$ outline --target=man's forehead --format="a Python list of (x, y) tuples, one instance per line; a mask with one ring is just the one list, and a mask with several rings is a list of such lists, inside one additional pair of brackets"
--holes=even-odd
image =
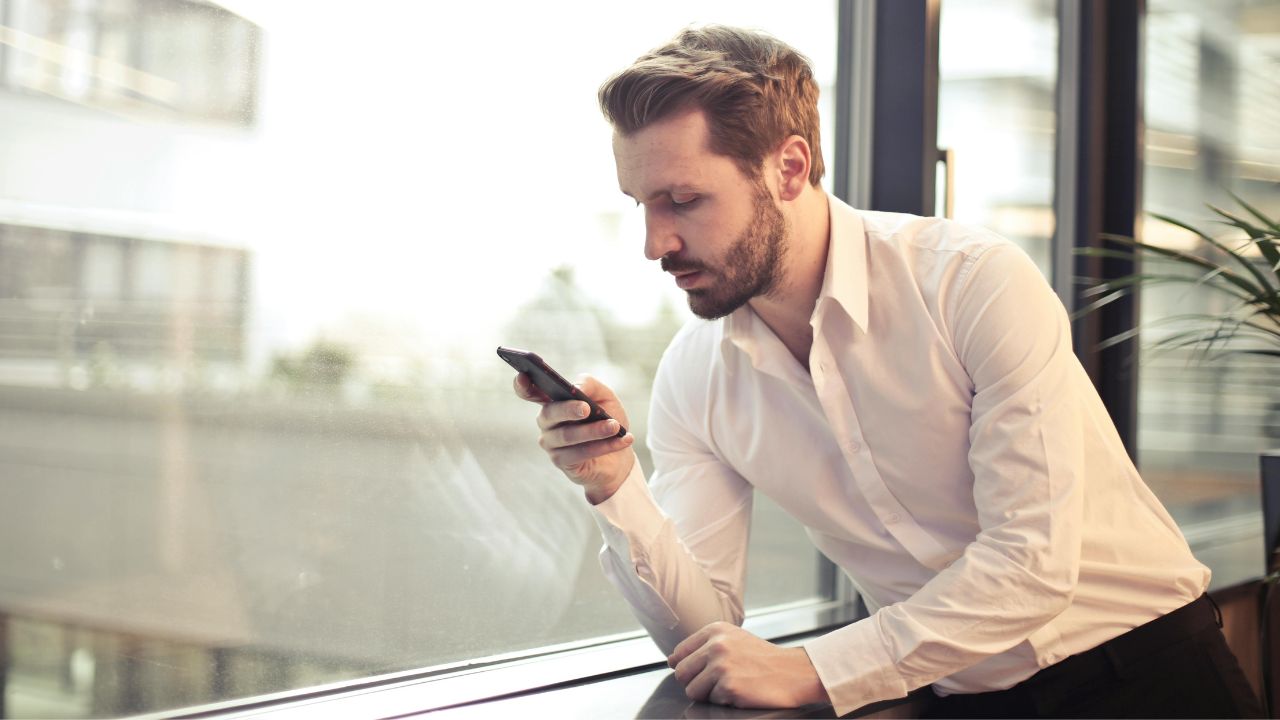
[(623, 192), (640, 200), (664, 193), (693, 192), (717, 166), (732, 161), (711, 151), (707, 126), (701, 111), (691, 111), (658, 121), (631, 133), (614, 132), (613, 145), (620, 186)]
[(710, 133), (709, 124), (704, 112), (697, 108), (678, 112), (650, 123), (641, 128), (625, 133), (615, 129), (613, 143), (616, 153), (621, 149), (638, 150), (642, 148), (650, 152), (656, 149), (678, 150), (685, 152), (703, 151), (710, 152)]
[(660, 196), (701, 192), (705, 190), (705, 164), (680, 160), (665, 162), (661, 157), (651, 156), (638, 159), (635, 163), (627, 163), (619, 158), (618, 165), (618, 174), (619, 186), (623, 193), (641, 202), (645, 202)]

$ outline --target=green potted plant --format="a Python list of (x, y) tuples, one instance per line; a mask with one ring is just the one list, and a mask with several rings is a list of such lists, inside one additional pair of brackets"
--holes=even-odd
[[(1142, 329), (1159, 335), (1149, 346), (1155, 352), (1189, 348), (1198, 352), (1202, 362), (1212, 362), (1232, 354), (1245, 354), (1269, 357), (1280, 363), (1280, 222), (1233, 195), (1245, 213), (1237, 214), (1209, 205), (1209, 209), (1222, 218), (1227, 233), (1239, 236), (1233, 240), (1222, 239), (1189, 224), (1165, 215), (1151, 214), (1154, 218), (1191, 233), (1200, 242), (1195, 249), (1177, 249), (1118, 235), (1103, 235), (1106, 246), (1079, 250), (1081, 254), (1096, 257), (1138, 260), (1145, 256), (1165, 259), (1156, 270), (1145, 269), (1141, 263), (1134, 263), (1138, 270), (1126, 276), (1091, 284), (1081, 295), (1088, 302), (1075, 313), (1076, 317), (1084, 316), (1141, 288), (1164, 284), (1180, 284), (1200, 288), (1227, 301), (1221, 311), (1171, 315), (1107, 339), (1098, 346), (1099, 350), (1133, 339)], [(1280, 504), (1280, 476), (1271, 476), (1280, 470), (1280, 458), (1263, 457), (1264, 491), (1274, 482), (1274, 500)], [(1280, 526), (1266, 536), (1270, 550), (1280, 538)]]
[[(1225, 312), (1182, 315), (1163, 318), (1160, 323), (1177, 323), (1183, 326), (1179, 331), (1164, 336), (1152, 345), (1152, 349), (1194, 348), (1206, 352), (1259, 354), (1280, 359), (1280, 221), (1271, 218), (1237, 197), (1239, 203), (1256, 221), (1247, 219), (1210, 205), (1209, 209), (1223, 218), (1222, 223), (1244, 234), (1239, 242), (1230, 244), (1186, 223), (1164, 215), (1152, 214), (1154, 218), (1188, 231), (1203, 241), (1204, 246), (1217, 251), (1217, 255), (1165, 247), (1117, 235), (1103, 235), (1112, 247), (1081, 249), (1081, 255), (1132, 259), (1149, 254), (1169, 259), (1187, 272), (1140, 272), (1092, 285), (1082, 295), (1093, 300), (1076, 312), (1077, 316), (1087, 314), (1128, 294), (1138, 287), (1164, 283), (1195, 284), (1223, 294), (1234, 303)], [(1139, 330), (1135, 329), (1104, 341), (1099, 350), (1132, 338)]]
[[(1198, 241), (1193, 249), (1178, 249), (1121, 236), (1104, 235), (1105, 246), (1078, 251), (1087, 256), (1130, 260), (1153, 259), (1150, 269), (1135, 261), (1136, 273), (1089, 285), (1082, 295), (1087, 303), (1074, 314), (1080, 318), (1141, 288), (1172, 283), (1200, 289), (1223, 300), (1220, 311), (1169, 315), (1141, 328), (1157, 337), (1147, 345), (1156, 352), (1187, 348), (1198, 353), (1202, 362), (1214, 362), (1234, 353), (1269, 357), (1280, 363), (1280, 222), (1233, 195), (1242, 212), (1234, 213), (1209, 205), (1209, 209), (1219, 216), (1225, 234), (1235, 239), (1225, 239), (1166, 215), (1152, 214), (1154, 218), (1193, 234)], [(1280, 451), (1262, 452), (1261, 463), (1264, 536), (1268, 575), (1264, 583), (1264, 629), (1271, 618), (1280, 618), (1280, 599), (1274, 591), (1280, 576), (1280, 469)], [(1262, 640), (1263, 675), (1267, 699), (1274, 700), (1268, 663), (1269, 647), (1280, 652), (1280, 636), (1269, 630)], [(1136, 338), (1140, 328), (1134, 328), (1101, 342), (1099, 350)], [(1272, 404), (1269, 420), (1280, 414), (1280, 408)]]

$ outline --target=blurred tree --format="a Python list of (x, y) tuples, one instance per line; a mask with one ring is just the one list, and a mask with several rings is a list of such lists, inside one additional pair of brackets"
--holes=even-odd
[(534, 351), (570, 377), (580, 372), (599, 372), (604, 364), (609, 360), (599, 319), (601, 314), (596, 303), (584, 293), (575, 281), (573, 267), (561, 265), (550, 272), (536, 295), (518, 308), (504, 333), (505, 343), (511, 346)]
[(308, 391), (337, 392), (355, 367), (355, 353), (345, 346), (324, 340), (315, 340), (308, 349), (297, 355), (277, 354), (272, 361), (271, 378), (282, 384), (291, 392)]

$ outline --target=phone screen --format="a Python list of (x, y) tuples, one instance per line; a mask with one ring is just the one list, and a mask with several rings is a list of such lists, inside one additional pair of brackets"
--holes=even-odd
[[(496, 353), (517, 371), (529, 375), (535, 385), (553, 401), (577, 400), (587, 403), (591, 410), (588, 416), (579, 422), (593, 422), (612, 419), (608, 414), (578, 388), (552, 368), (535, 353), (519, 349), (499, 346)], [(623, 437), (628, 430), (620, 425), (617, 437)]]

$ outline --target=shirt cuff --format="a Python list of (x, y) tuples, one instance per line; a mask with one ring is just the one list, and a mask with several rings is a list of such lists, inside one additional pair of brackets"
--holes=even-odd
[(836, 716), (841, 716), (874, 702), (905, 697), (910, 689), (902, 676), (897, 672), (894, 661), (888, 652), (877, 614), (809, 641), (803, 645), (831, 701)]
[(667, 520), (651, 494), (645, 477), (637, 460), (627, 477), (611, 497), (592, 507), (592, 515), (604, 538), (606, 545), (623, 558), (637, 559), (637, 555), (644, 555), (663, 527)]

